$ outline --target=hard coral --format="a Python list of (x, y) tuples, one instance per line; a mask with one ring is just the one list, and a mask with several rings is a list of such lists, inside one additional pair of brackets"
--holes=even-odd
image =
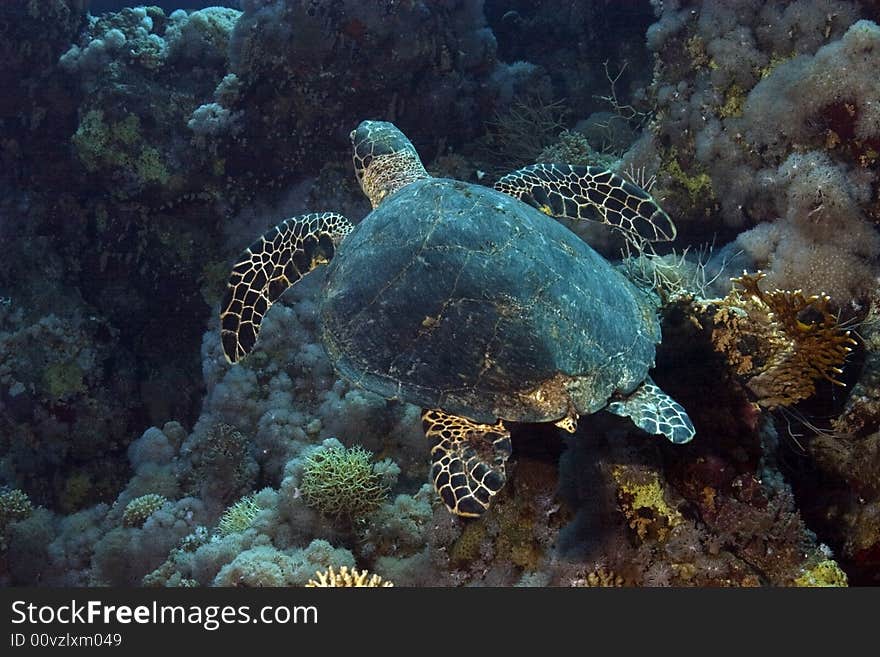
[(743, 378), (761, 406), (767, 408), (790, 405), (811, 396), (815, 391), (815, 380), (823, 378), (836, 385), (843, 385), (837, 378), (842, 372), (841, 368), (855, 342), (830, 311), (828, 297), (806, 296), (799, 290), (763, 292), (758, 284), (765, 275), (759, 272), (734, 279), (735, 287), (716, 307), (712, 320), (714, 325), (712, 339), (715, 349), (724, 355), (736, 374)]
[(26, 494), (19, 489), (13, 489), (0, 494), (0, 549), (5, 548), (5, 543), (3, 535), (7, 526), (12, 523), (30, 516), (33, 510), (30, 500)]
[(148, 518), (156, 511), (163, 507), (168, 500), (163, 495), (153, 494), (147, 494), (131, 500), (127, 505), (122, 516), (123, 525), (127, 527), (141, 527)]
[(106, 122), (104, 111), (98, 110), (89, 110), (84, 115), (77, 130), (71, 139), (80, 160), (89, 172), (96, 172), (100, 170), (111, 171), (116, 175), (138, 181), (142, 184), (158, 183), (163, 185), (168, 182), (170, 175), (159, 151), (153, 147), (145, 144), (141, 133), (140, 120), (135, 114), (129, 114), (119, 121), (111, 123)]
[(795, 580), (795, 585), (799, 587), (844, 587), (848, 585), (848, 580), (846, 575), (841, 569), (837, 562), (828, 558), (813, 567), (804, 571), (802, 575)]
[(744, 474), (737, 477), (714, 502), (715, 513), (703, 515), (708, 530), (714, 534), (717, 545), (728, 550), (759, 576), (762, 583), (773, 585), (791, 585), (803, 568), (805, 563), (816, 557), (815, 536), (808, 531), (798, 510), (791, 490), (786, 486), (776, 489), (771, 488), (753, 474)]
[(332, 568), (354, 568), (354, 557), (348, 550), (334, 547), (325, 540), (313, 540), (305, 549), (296, 549), (280, 550), (270, 545), (258, 545), (240, 552), (228, 563), (220, 569), (213, 581), (214, 586), (241, 586), (245, 587), (268, 586), (304, 586), (315, 572)]
[(316, 572), (317, 581), (310, 579), (306, 586), (309, 587), (394, 587), (393, 583), (389, 581), (385, 581), (379, 576), (375, 574), (370, 575), (367, 569), (359, 572), (355, 567), (349, 572), (347, 566), (342, 566), (337, 574), (332, 565), (326, 572)]
[(372, 453), (360, 447), (355, 446), (349, 449), (342, 447), (329, 447), (317, 450), (307, 457), (300, 486), (302, 494), (309, 505), (327, 515), (353, 518), (366, 515), (378, 509), (386, 497), (388, 490), (371, 461)]
[(583, 576), (570, 580), (570, 587), (615, 588), (624, 586), (624, 580), (620, 575), (601, 567), (599, 567)]
[(250, 495), (242, 498), (226, 510), (221, 517), (217, 526), (217, 533), (223, 536), (235, 533), (240, 533), (250, 528), (261, 509), (257, 503), (254, 495)]

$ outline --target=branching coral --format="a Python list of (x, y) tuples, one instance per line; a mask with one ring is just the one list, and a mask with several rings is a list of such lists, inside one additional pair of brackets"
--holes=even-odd
[(27, 495), (19, 489), (13, 489), (0, 494), (0, 550), (5, 548), (4, 534), (7, 526), (16, 521), (26, 518), (31, 515), (33, 508)]
[(541, 153), (555, 142), (564, 128), (563, 118), (567, 111), (562, 101), (548, 102), (539, 95), (530, 94), (515, 100), (506, 110), (497, 113), (493, 120), (488, 123), (489, 131), (482, 141), (487, 159), (498, 164), (506, 170), (541, 160)]
[(605, 588), (615, 588), (624, 586), (624, 580), (620, 575), (599, 566), (597, 569), (588, 573), (584, 576), (575, 578), (570, 581), (570, 587), (576, 587)]
[(386, 497), (388, 492), (380, 474), (371, 463), (372, 454), (361, 447), (355, 446), (349, 449), (332, 447), (317, 450), (307, 457), (300, 488), (307, 503), (327, 515), (353, 518), (366, 515), (378, 509)]
[(122, 516), (123, 525), (127, 527), (141, 527), (148, 518), (156, 511), (162, 508), (168, 500), (164, 496), (156, 494), (146, 494), (130, 501), (127, 505)]
[(815, 380), (825, 379), (836, 385), (843, 385), (837, 378), (842, 372), (841, 368), (855, 341), (829, 310), (829, 297), (806, 296), (800, 291), (762, 291), (759, 284), (765, 274), (759, 272), (753, 275), (745, 274), (734, 280), (735, 287), (716, 307), (712, 320), (714, 325), (712, 340), (716, 350), (722, 353), (737, 375), (743, 378), (761, 406), (767, 408), (790, 405), (811, 396), (815, 391)]
[(261, 509), (257, 503), (255, 495), (250, 495), (242, 498), (225, 511), (218, 522), (217, 529), (217, 533), (222, 536), (242, 532), (251, 527), (254, 521)]
[(312, 579), (305, 585), (308, 587), (394, 587), (392, 582), (384, 580), (379, 576), (375, 574), (370, 574), (367, 570), (359, 571), (354, 567), (350, 572), (346, 566), (342, 566), (337, 573), (332, 566), (325, 572), (316, 572), (317, 581)]

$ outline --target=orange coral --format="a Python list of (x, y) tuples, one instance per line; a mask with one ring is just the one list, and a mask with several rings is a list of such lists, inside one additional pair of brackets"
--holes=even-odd
[(842, 372), (841, 367), (856, 342), (840, 324), (829, 308), (830, 298), (826, 296), (805, 296), (801, 290), (764, 292), (758, 284), (766, 275), (759, 272), (733, 279), (734, 287), (721, 302), (713, 318), (714, 326), (712, 340), (717, 351), (723, 353), (737, 374), (746, 378), (746, 385), (756, 396), (760, 406), (767, 408), (790, 405), (815, 393), (815, 380), (823, 378), (836, 385), (844, 385), (837, 377)]

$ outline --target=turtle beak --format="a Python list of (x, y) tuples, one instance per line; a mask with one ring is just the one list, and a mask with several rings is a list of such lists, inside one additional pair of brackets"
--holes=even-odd
[(352, 130), (350, 133), (349, 137), (351, 142), (354, 144), (356, 132), (356, 130)]

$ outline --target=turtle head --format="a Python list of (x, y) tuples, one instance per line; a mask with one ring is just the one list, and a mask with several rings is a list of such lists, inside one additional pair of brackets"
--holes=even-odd
[(412, 182), (429, 177), (414, 146), (406, 136), (392, 123), (379, 121), (363, 121), (350, 135), (353, 151), (353, 159), (355, 171), (359, 184), (374, 208), (390, 195)]

